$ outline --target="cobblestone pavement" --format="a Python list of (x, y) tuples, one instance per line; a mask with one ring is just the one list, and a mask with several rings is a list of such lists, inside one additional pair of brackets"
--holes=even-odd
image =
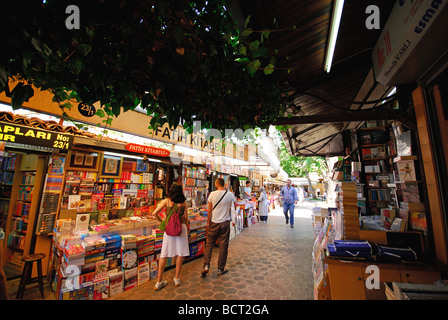
[[(240, 234), (230, 241), (228, 261), (229, 272), (220, 276), (216, 275), (218, 248), (214, 248), (211, 264), (211, 270), (206, 278), (199, 277), (203, 262), (202, 257), (184, 264), (181, 274), (181, 284), (178, 288), (173, 284), (174, 268), (167, 270), (164, 274), (164, 280), (168, 280), (168, 286), (158, 291), (154, 291), (154, 280), (113, 297), (108, 300), (252, 300), (313, 300), (312, 247), (314, 238), (311, 219), (311, 208), (315, 203), (304, 201), (304, 205), (296, 205), (294, 229), (287, 225), (280, 207), (270, 213), (267, 223), (258, 223), (243, 230)], [(40, 299), (39, 290), (32, 287), (25, 292), (24, 300)], [(15, 299), (19, 279), (9, 282), (9, 292), (11, 299)], [(44, 284), (46, 291), (45, 300), (55, 300), (54, 295), (45, 280)]]
[(127, 300), (159, 299), (164, 300), (200, 300), (204, 299), (227, 300), (313, 300), (312, 256), (313, 234), (309, 208), (296, 206), (295, 223), (294, 229), (286, 225), (281, 209), (277, 209), (268, 217), (268, 223), (258, 223), (243, 230), (238, 236), (231, 240), (229, 247), (228, 266), (231, 270), (226, 274), (217, 277), (216, 271), (218, 247), (214, 249), (212, 256), (211, 269), (206, 278), (199, 277), (203, 262), (202, 257), (184, 264), (181, 274), (181, 286), (175, 287), (173, 281), (174, 269), (167, 270), (164, 274), (164, 280), (168, 281), (168, 286), (158, 291), (154, 291), (154, 281), (118, 295), (110, 299)]

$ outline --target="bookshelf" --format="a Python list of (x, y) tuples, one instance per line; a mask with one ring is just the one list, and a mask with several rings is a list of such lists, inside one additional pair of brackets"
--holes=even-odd
[(187, 199), (192, 199), (192, 206), (198, 206), (206, 204), (207, 197), (208, 195), (209, 183), (207, 179), (206, 170), (205, 166), (190, 166), (184, 165), (182, 168), (182, 183), (184, 192)]
[(383, 126), (366, 127), (358, 129), (359, 146), (362, 170), (361, 179), (364, 184), (366, 203), (366, 213), (361, 218), (362, 230), (391, 231), (401, 232), (412, 231), (422, 232), (423, 235), (427, 235), (426, 209), (422, 197), (422, 189), (419, 177), (418, 158), (412, 154), (412, 133), (394, 121)]
[(17, 156), (15, 153), (0, 151), (0, 222), (1, 226), (5, 231), (7, 225), (8, 215), (13, 185), (14, 176), (16, 165)]
[(390, 189), (388, 185), (394, 181), (392, 160), (396, 155), (396, 143), (391, 124), (385, 126), (377, 126), (361, 128), (358, 129), (359, 144), (361, 163), (361, 179), (364, 184), (364, 188), (366, 205), (366, 211), (365, 215), (377, 215), (381, 213), (381, 209), (388, 208), (394, 201)]
[[(41, 155), (17, 153), (9, 207), (6, 231), (6, 247), (5, 249), (6, 261), (10, 267), (20, 272), (23, 266), (22, 257), (35, 252), (35, 243), (34, 230), (36, 225), (37, 219), (38, 206), (43, 183), (45, 166), (47, 157)], [(34, 276), (37, 270), (33, 270)]]

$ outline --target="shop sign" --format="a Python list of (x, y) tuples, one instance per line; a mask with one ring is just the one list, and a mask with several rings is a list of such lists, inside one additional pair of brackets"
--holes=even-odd
[(175, 129), (170, 128), (166, 123), (162, 126), (158, 126), (152, 131), (151, 138), (161, 141), (177, 145), (191, 148), (197, 150), (214, 154), (221, 154), (223, 151), (223, 143), (222, 139), (207, 139), (205, 135), (201, 132), (189, 134), (185, 129), (179, 126)]
[(396, 2), (377, 42), (372, 52), (373, 67), (376, 81), (384, 85), (392, 84), (393, 79), (403, 67), (406, 61), (418, 45), (445, 5), (446, 1), (437, 0), (429, 1), (415, 0), (417, 1), (398, 1)]
[(165, 149), (157, 148), (156, 147), (140, 145), (136, 144), (128, 143), (125, 147), (128, 151), (142, 154), (146, 154), (154, 156), (167, 157), (170, 155), (170, 151)]
[(0, 141), (39, 146), (64, 150), (70, 150), (73, 144), (73, 136), (71, 135), (44, 130), (40, 129), (21, 126), (13, 124), (0, 123)]

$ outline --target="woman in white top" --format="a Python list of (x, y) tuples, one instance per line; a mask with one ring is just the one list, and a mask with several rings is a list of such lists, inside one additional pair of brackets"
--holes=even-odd
[(178, 236), (169, 236), (164, 231), (163, 242), (159, 262), (159, 266), (157, 283), (155, 285), (155, 290), (159, 290), (167, 285), (167, 281), (163, 281), (163, 273), (165, 269), (167, 258), (172, 257), (172, 258), (176, 257), (176, 271), (174, 279), (175, 286), (180, 286), (180, 273), (182, 266), (183, 258), (190, 255), (188, 239), (188, 216), (185, 201), (186, 199), (183, 193), (182, 186), (174, 182), (170, 190), (170, 194), (168, 198), (162, 201), (153, 213), (153, 214), (157, 220), (162, 221), (159, 214), (166, 207), (166, 217), (174, 211), (172, 214), (179, 214), (179, 217), (182, 223), (182, 233)]
[(268, 201), (268, 197), (266, 192), (264, 188), (260, 186), (259, 191), (260, 191), (260, 195), (258, 199), (259, 203), (258, 202), (259, 208), (259, 212), (260, 220), (266, 223), (267, 223), (268, 215), (268, 205), (269, 207)]

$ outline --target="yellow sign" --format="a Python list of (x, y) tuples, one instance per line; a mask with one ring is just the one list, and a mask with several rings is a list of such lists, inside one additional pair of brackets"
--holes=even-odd
[(25, 127), (7, 123), (0, 122), (0, 141), (31, 145), (40, 146), (59, 149), (64, 150), (68, 150), (72, 147), (73, 143), (73, 137), (70, 135), (48, 131), (35, 128)]

